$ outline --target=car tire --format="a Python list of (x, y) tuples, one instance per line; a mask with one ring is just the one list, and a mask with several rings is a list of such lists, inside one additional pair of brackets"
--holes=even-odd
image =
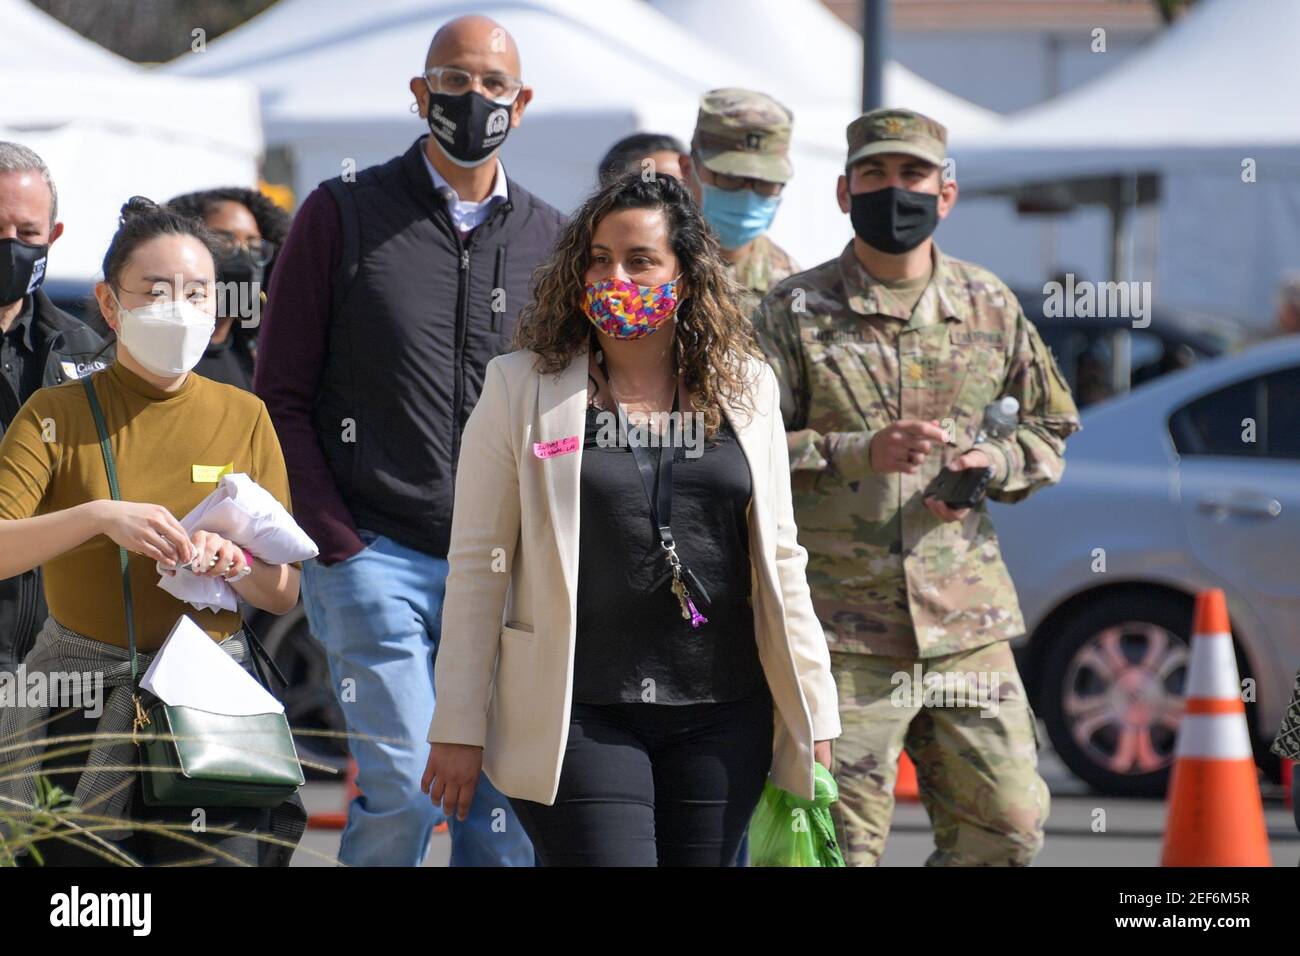
[(1056, 753), (1071, 771), (1100, 793), (1117, 796), (1163, 796), (1167, 791), (1185, 685), (1193, 604), (1192, 598), (1167, 592), (1145, 593), (1135, 591), (1105, 595), (1086, 605), (1047, 637), (1039, 697), (1041, 714)]

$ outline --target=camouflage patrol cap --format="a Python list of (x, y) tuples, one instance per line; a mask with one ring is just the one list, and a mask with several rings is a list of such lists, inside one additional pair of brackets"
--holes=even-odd
[(793, 167), (788, 157), (793, 117), (791, 111), (771, 97), (758, 92), (737, 88), (723, 88), (707, 92), (701, 98), (691, 147), (707, 168), (716, 173), (757, 178), (768, 181), (785, 183), (793, 177)]
[(910, 110), (890, 108), (882, 108), (866, 112), (847, 126), (848, 150), (846, 168), (865, 157), (886, 153), (901, 153), (917, 157), (940, 166), (945, 161), (947, 132), (944, 126), (926, 116)]

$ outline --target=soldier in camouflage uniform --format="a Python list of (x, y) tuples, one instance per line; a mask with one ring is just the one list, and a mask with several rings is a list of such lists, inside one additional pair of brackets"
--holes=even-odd
[[(1017, 598), (984, 504), (957, 511), (922, 493), (941, 468), (992, 467), (989, 498), (1012, 503), (1061, 478), (1065, 439), (1080, 427), (1070, 391), (1051, 355), (1008, 287), (984, 268), (943, 255), (928, 236), (955, 201), (957, 186), (942, 175), (947, 132), (937, 122), (910, 111), (876, 110), (850, 123), (848, 161), (838, 186), (841, 208), (851, 214), (856, 236), (838, 257), (783, 281), (763, 300), (753, 320), (781, 386), (800, 543), (809, 551), (808, 578), (840, 690), (843, 734), (832, 746), (841, 799), (833, 807), (839, 840), (850, 865), (875, 865), (889, 830), (898, 757), (905, 748), (917, 766), (920, 792), (936, 834), (930, 865), (1028, 865), (1040, 849), (1050, 796), (1038, 772), (1035, 721), (1007, 641), (1025, 630)], [(1020, 402), (1019, 426), (1009, 438), (979, 440), (984, 406), (1008, 394)]]
[(777, 283), (800, 269), (790, 256), (766, 235), (776, 211), (784, 185), (793, 177), (793, 168), (788, 155), (793, 119), (791, 111), (766, 94), (735, 88), (713, 90), (702, 96), (689, 154), (681, 157), (680, 163), (686, 183), (706, 219), (719, 236), (724, 260), (730, 265), (733, 279), (741, 290), (740, 307), (749, 316), (760, 301)]

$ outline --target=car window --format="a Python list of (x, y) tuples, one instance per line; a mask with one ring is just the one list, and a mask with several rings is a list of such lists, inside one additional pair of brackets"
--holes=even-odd
[(1169, 421), (1170, 432), (1177, 450), (1181, 455), (1200, 455), (1300, 459), (1300, 368), (1290, 368), (1252, 379), (1241, 381), (1196, 399), (1174, 412)]
[(1268, 380), (1267, 408), (1268, 456), (1274, 458), (1300, 459), (1300, 367), (1272, 374)]

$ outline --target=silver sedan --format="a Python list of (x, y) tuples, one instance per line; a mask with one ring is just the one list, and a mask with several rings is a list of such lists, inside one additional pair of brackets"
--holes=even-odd
[(1221, 587), (1227, 595), (1247, 711), (1261, 765), (1275, 773), (1277, 760), (1266, 752), (1280, 724), (1300, 660), (1300, 336), (1289, 336), (1167, 375), (1124, 396), (1087, 409), (1082, 431), (1069, 440), (1063, 482), (1015, 506), (989, 506), (1029, 629), (1017, 646), (1024, 676), (1059, 756), (1076, 774), (1101, 792), (1128, 795), (1165, 793), (1182, 706), (1194, 596), (1202, 588)]

